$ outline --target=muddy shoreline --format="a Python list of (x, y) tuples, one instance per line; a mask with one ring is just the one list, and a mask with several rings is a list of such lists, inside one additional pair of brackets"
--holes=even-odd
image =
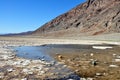
[(60, 61), (66, 63), (64, 64), (68, 65), (70, 69), (74, 70), (76, 73), (77, 74), (82, 77), (85, 78), (91, 78), (93, 80), (120, 80), (120, 75), (119, 77), (120, 71), (120, 46), (117, 46), (112, 49), (108, 50), (102, 50), (92, 51), (88, 53), (84, 51), (84, 52), (81, 51), (80, 53), (64, 54), (60, 53), (59, 56), (60, 54), (61, 58), (57, 56), (56, 55), (56, 59)]

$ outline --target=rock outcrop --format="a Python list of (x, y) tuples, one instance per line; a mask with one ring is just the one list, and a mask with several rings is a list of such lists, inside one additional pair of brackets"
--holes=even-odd
[(109, 33), (120, 32), (120, 0), (88, 0), (84, 3), (79, 5), (68, 12), (57, 17), (49, 22), (45, 24), (35, 31), (32, 33), (37, 35), (56, 36), (70, 36), (91, 35), (95, 35)]

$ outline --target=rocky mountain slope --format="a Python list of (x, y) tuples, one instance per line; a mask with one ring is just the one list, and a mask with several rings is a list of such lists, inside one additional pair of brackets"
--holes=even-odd
[(57, 17), (49, 22), (45, 24), (41, 27), (35, 31), (32, 33), (36, 35), (53, 36), (73, 36), (90, 35), (94, 35), (110, 33), (116, 33), (120, 32), (120, 0), (88, 0), (84, 3), (79, 5), (68, 12)]

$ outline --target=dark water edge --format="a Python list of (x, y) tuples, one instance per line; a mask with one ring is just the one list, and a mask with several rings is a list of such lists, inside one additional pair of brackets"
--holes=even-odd
[(41, 47), (35, 46), (20, 46), (22, 47), (18, 47), (14, 48), (16, 52), (16, 56), (28, 59), (38, 60), (38, 59), (40, 60), (51, 61), (55, 59), (53, 58), (49, 55), (46, 53), (47, 48), (42, 47), (40, 46)]
[(61, 78), (57, 78), (51, 79), (53, 78), (49, 79), (51, 78), (46, 79), (48, 78), (44, 79), (45, 80), (80, 80), (80, 77), (79, 76), (75, 74), (72, 74), (65, 77)]
[(52, 60), (54, 61), (55, 60), (53, 56), (51, 55), (62, 54), (68, 54), (66, 53), (70, 54), (75, 53), (87, 52), (89, 53), (94, 51), (95, 52), (99, 51), (103, 51), (105, 50), (101, 50), (93, 49), (92, 46), (108, 46), (115, 47), (116, 45), (103, 44), (101, 45), (83, 45), (69, 44), (47, 44), (49, 45), (34, 46), (27, 46), (15, 47), (14, 50), (15, 50), (17, 54), (15, 54), (19, 57), (25, 58), (28, 59), (38, 59), (48, 61), (52, 61)]

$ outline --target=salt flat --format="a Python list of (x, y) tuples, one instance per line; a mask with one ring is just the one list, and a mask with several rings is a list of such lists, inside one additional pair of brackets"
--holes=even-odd
[[(17, 57), (15, 54), (15, 51), (10, 47), (23, 46), (38, 46), (48, 44), (82, 44), (86, 45), (103, 44), (117, 45), (119, 46), (120, 44), (119, 37), (118, 33), (117, 36), (116, 41), (114, 37), (113, 39), (109, 37), (111, 36), (112, 37), (114, 36), (109, 35), (108, 34), (109, 38), (105, 39), (102, 35), (98, 36), (99, 39), (100, 37), (102, 38), (97, 40), (97, 36), (88, 37), (74, 38), (55, 38), (46, 38), (35, 36), (37, 37), (29, 36), (13, 36), (5, 37), (1, 36), (0, 39), (0, 79), (8, 80), (13, 79), (11, 80), (18, 79), (35, 78), (42, 79), (47, 78), (51, 78), (55, 79), (56, 78), (60, 78), (64, 75), (66, 76), (72, 74), (73, 74), (73, 72), (68, 70), (68, 74), (60, 72), (53, 72), (51, 73), (50, 71), (59, 69), (60, 70), (65, 69), (65, 67), (70, 67), (71, 70), (71, 64), (72, 63), (68, 64), (70, 59), (71, 61), (72, 57), (70, 57), (73, 56), (75, 58), (76, 58), (74, 54), (69, 55), (69, 56), (69, 59), (67, 54), (61, 56), (67, 57), (65, 58), (66, 61), (65, 62), (63, 58), (63, 60), (57, 63), (52, 62), (48, 63), (44, 61), (40, 60), (31, 60)], [(119, 65), (119, 59), (114, 57), (113, 56), (113, 60), (117, 62)], [(89, 61), (80, 61), (81, 63), (85, 63), (84, 62), (88, 64)], [(56, 65), (64, 65), (64, 66), (60, 67)], [(120, 54), (115, 54), (115, 56), (119, 56)], [(116, 67), (119, 68), (119, 66), (115, 64), (114, 66), (118, 66)], [(93, 56), (95, 55), (93, 52)], [(108, 63), (111, 65), (113, 64)], [(103, 56), (101, 55), (100, 55), (101, 57)], [(66, 65), (66, 62), (68, 63)], [(77, 62), (73, 63), (76, 64), (76, 63)], [(105, 57), (104, 55), (103, 57)], [(59, 75), (61, 74), (61, 76)], [(93, 38), (94, 37), (96, 38)], [(33, 76), (30, 76), (31, 75)]]

